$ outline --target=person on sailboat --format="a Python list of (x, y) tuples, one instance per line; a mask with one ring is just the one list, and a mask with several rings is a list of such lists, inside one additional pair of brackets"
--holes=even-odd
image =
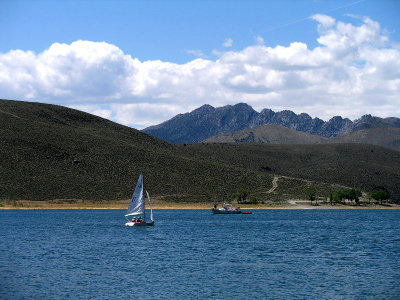
[(132, 218), (132, 222), (136, 222), (136, 218), (134, 218), (136, 217)]

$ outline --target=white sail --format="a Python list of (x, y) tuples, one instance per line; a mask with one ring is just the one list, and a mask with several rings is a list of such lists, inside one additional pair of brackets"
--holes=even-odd
[(145, 203), (144, 199), (143, 180), (143, 174), (140, 174), (139, 178), (132, 196), (131, 201), (126, 214), (124, 215), (126, 216), (130, 216), (139, 215), (144, 213), (144, 208)]

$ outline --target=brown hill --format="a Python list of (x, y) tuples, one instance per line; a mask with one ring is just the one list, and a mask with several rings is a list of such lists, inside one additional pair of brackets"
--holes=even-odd
[(335, 143), (356, 143), (376, 145), (400, 150), (400, 128), (388, 127), (361, 129), (357, 130), (346, 135), (332, 138), (326, 138), (315, 135), (308, 134), (303, 132), (290, 129), (282, 126), (268, 125), (263, 125), (252, 128), (220, 135), (209, 138), (204, 141), (206, 143), (254, 143), (277, 144), (312, 144)]
[(235, 142), (275, 144), (317, 144), (322, 143), (327, 139), (322, 137), (305, 133), (300, 131), (296, 131), (283, 126), (273, 125), (261, 125), (263, 126), (258, 126), (251, 129), (247, 129), (235, 132), (228, 134), (224, 134), (209, 138), (203, 142), (210, 143), (233, 143)]
[[(59, 106), (36, 103), (0, 100), (0, 199), (16, 199), (39, 200), (76, 198), (80, 199), (103, 200), (126, 199), (130, 197), (135, 180), (140, 172), (145, 172), (146, 185), (152, 195), (180, 201), (212, 201), (223, 195), (229, 195), (244, 187), (261, 200), (280, 200), (295, 197), (305, 197), (304, 190), (311, 180), (324, 197), (338, 186), (319, 182), (362, 188), (367, 191), (379, 186), (385, 186), (396, 199), (400, 199), (400, 152), (376, 146), (354, 144), (302, 145), (228, 144), (209, 144), (175, 145), (159, 140), (134, 129), (79, 111)], [(277, 174), (289, 176), (279, 178), (279, 187), (273, 195), (266, 192), (271, 189), (272, 177)]]
[(363, 129), (355, 131), (347, 135), (328, 139), (325, 141), (328, 143), (361, 143), (377, 145), (381, 146), (395, 149), (400, 150), (400, 128), (372, 128), (370, 129)]
[(194, 158), (177, 150), (174, 145), (152, 137), (139, 131), (86, 113), (60, 106), (25, 102), (0, 100), (0, 157), (2, 158), (0, 166), (0, 199), (18, 199), (41, 200), (67, 198), (89, 199), (98, 200), (126, 199), (130, 197), (134, 183), (140, 172), (144, 172), (147, 187), (152, 195), (169, 196), (177, 200), (184, 196), (186, 200), (207, 200), (213, 195), (217, 195), (227, 191), (233, 192), (239, 186), (247, 186), (253, 190), (267, 189), (271, 180), (271, 175), (218, 164), (202, 158)]

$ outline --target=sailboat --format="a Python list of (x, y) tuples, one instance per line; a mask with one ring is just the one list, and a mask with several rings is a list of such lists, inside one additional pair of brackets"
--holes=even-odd
[[(146, 221), (145, 201), (144, 190), (144, 178), (143, 174), (140, 174), (127, 211), (124, 217), (127, 219), (126, 226), (153, 226), (154, 224), (153, 213), (151, 204), (151, 200), (148, 192), (146, 190), (147, 197), (149, 201), (150, 209), (150, 220)], [(132, 219), (127, 218), (132, 216)]]

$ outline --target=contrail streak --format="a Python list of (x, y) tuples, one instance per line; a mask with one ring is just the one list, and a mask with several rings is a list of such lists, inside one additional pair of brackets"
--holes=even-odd
[[(303, 21), (307, 20), (311, 18), (311, 16), (307, 16), (309, 17), (304, 17), (299, 19), (295, 19), (281, 25), (276, 26), (266, 30), (268, 32), (286, 27)], [(364, 2), (367, 0), (359, 0), (348, 4), (331, 9), (320, 13), (324, 14), (329, 13), (337, 10), (353, 6), (362, 2)]]

